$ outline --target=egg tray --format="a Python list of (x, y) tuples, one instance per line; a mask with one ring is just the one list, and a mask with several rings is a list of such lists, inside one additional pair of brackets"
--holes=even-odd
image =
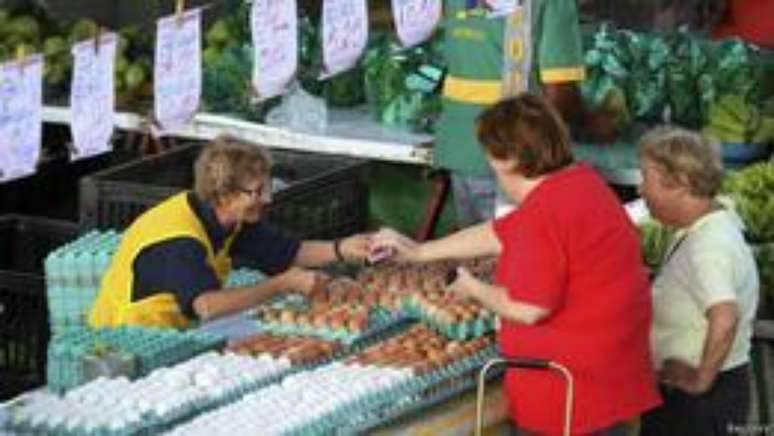
[(349, 357), (374, 344), (399, 333), (415, 323), (406, 317), (401, 317), (388, 326), (365, 334), (356, 341), (341, 348), (329, 357), (305, 364), (295, 366), (272, 377), (234, 393), (229, 394), (224, 398), (216, 401), (208, 405), (199, 407), (187, 413), (183, 414), (168, 422), (151, 424), (150, 428), (135, 434), (152, 435), (167, 431), (192, 419), (198, 415), (218, 408), (237, 401), (245, 395), (281, 381), (285, 378), (294, 374), (314, 369), (323, 365)]
[(49, 346), (48, 353), (47, 380), (49, 389), (60, 394), (88, 381), (87, 360), (94, 360), (95, 350), (100, 345), (105, 346), (107, 354), (118, 356), (123, 360), (134, 359), (134, 374), (124, 374), (131, 377), (140, 377), (159, 367), (169, 366), (210, 350), (222, 348), (226, 343), (223, 339), (214, 335), (198, 332), (182, 332), (136, 327), (121, 327), (113, 329), (102, 329), (94, 330), (83, 328), (75, 328), (64, 334), (56, 335)]
[(388, 390), (379, 391), (340, 407), (336, 411), (322, 417), (291, 433), (292, 436), (309, 436), (323, 434), (347, 434), (359, 432), (359, 427), (372, 428), (394, 419), (402, 415), (420, 411), (440, 401), (460, 392), (460, 386), (464, 386), (465, 379), (474, 379), (482, 365), (498, 354), (496, 346), (492, 345), (474, 355), (422, 376), (415, 377)]
[(354, 333), (342, 328), (335, 331), (328, 329), (320, 329), (312, 327), (304, 327), (292, 324), (258, 322), (260, 333), (291, 336), (301, 336), (316, 337), (321, 339), (338, 341), (349, 347), (361, 347), (365, 344), (370, 344), (395, 333), (395, 329), (401, 330), (410, 319), (410, 318), (399, 312), (395, 313), (381, 310), (372, 310), (370, 315), (373, 320), (365, 331), (358, 333)]
[[(163, 423), (154, 423), (148, 428), (133, 434), (144, 435), (154, 435), (171, 430), (175, 427), (185, 423), (195, 418), (199, 415), (227, 405), (240, 400), (244, 396), (275, 383), (281, 382), (285, 378), (301, 372), (312, 370), (323, 365), (346, 358), (358, 352), (363, 348), (370, 346), (373, 342), (354, 346), (344, 347), (340, 349), (331, 356), (316, 361), (301, 365), (294, 366), (273, 376), (251, 385), (250, 386), (228, 394), (225, 397), (206, 405), (201, 405), (194, 410), (181, 414), (173, 419)], [(376, 342), (383, 339), (383, 337), (373, 337), (369, 340)], [(401, 324), (401, 330), (407, 326), (407, 324)]]
[[(407, 396), (385, 407), (366, 411), (341, 427), (336, 433), (345, 435), (354, 434), (370, 434), (382, 427), (411, 416), (417, 415), (435, 406), (448, 401), (472, 390), (476, 389), (478, 382), (478, 377), (482, 364), (454, 377), (448, 378), (426, 389), (422, 392)], [(486, 379), (491, 381), (501, 377), (504, 373), (505, 369), (501, 367), (496, 367), (488, 372)], [(495, 357), (496, 353), (490, 351), (489, 358)]]
[(469, 320), (453, 324), (440, 322), (429, 315), (411, 302), (410, 298), (405, 298), (400, 306), (405, 315), (418, 320), (424, 324), (447, 338), (460, 341), (472, 340), (489, 334), (495, 331), (495, 317), (483, 317), (479, 316)]
[(100, 428), (94, 431), (68, 431), (62, 427), (49, 428), (45, 426), (32, 426), (28, 425), (14, 426), (12, 422), (7, 423), (6, 430), (27, 434), (67, 436), (148, 436), (161, 434), (202, 414), (239, 400), (245, 395), (281, 381), (286, 377), (296, 373), (306, 371), (331, 362), (341, 356), (335, 356), (322, 359), (302, 365), (298, 365), (264, 378), (231, 390), (216, 398), (208, 398), (189, 403), (184, 407), (162, 418), (149, 414), (145, 416), (141, 426), (132, 426), (117, 430), (112, 430), (105, 428)]

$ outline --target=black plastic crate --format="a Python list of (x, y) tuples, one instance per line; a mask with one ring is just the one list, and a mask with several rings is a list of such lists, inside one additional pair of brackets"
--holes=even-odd
[[(361, 177), (365, 163), (357, 159), (327, 155), (272, 149), (271, 154), (274, 162), (273, 177), (282, 181), (282, 187), (274, 193), (272, 203), (268, 209), (268, 220), (290, 234), (300, 238), (330, 238), (344, 236), (365, 229), (368, 217), (367, 189)], [(83, 178), (80, 185), (80, 222), (83, 229), (124, 229), (142, 212), (169, 197), (193, 186), (193, 164), (202, 147), (198, 145), (188, 145), (151, 157), (112, 168)]]
[(43, 263), (49, 252), (77, 236), (78, 228), (77, 223), (16, 215), (0, 216), (0, 401), (7, 399), (27, 389), (44, 384), (45, 377), (46, 351), (49, 337), (47, 302)]

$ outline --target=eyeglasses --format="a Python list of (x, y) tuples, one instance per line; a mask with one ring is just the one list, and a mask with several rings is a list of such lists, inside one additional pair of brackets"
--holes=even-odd
[(262, 197), (269, 192), (266, 188), (267, 188), (267, 183), (263, 183), (255, 189), (249, 189), (239, 186), (234, 187), (240, 192), (249, 195), (253, 197)]

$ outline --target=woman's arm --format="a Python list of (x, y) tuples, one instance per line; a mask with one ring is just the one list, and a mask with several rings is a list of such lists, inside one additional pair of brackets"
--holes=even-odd
[(225, 290), (213, 290), (205, 292), (196, 297), (193, 302), (193, 309), (200, 320), (205, 321), (246, 310), (283, 291), (298, 291), (306, 293), (311, 292), (314, 288), (327, 280), (325, 275), (315, 271), (304, 270), (300, 268), (292, 268), (285, 272), (269, 279), (257, 285)]
[(444, 238), (420, 244), (406, 237), (391, 229), (384, 229), (373, 236), (372, 247), (378, 249), (391, 248), (395, 250), (397, 259), (412, 262), (428, 262), (445, 259), (465, 259), (496, 255), (500, 253), (501, 246), (492, 226), (492, 222), (485, 222), (459, 231)]
[(478, 301), (489, 310), (494, 312), (501, 317), (510, 321), (530, 325), (536, 324), (547, 317), (550, 313), (549, 309), (526, 303), (517, 301), (508, 296), (507, 289), (500, 286), (492, 285), (479, 280), (473, 276), (465, 268), (458, 268), (458, 278), (449, 286), (449, 290)]
[(739, 318), (737, 305), (733, 302), (722, 302), (712, 306), (707, 310), (708, 330), (704, 344), (702, 356), (699, 366), (695, 368), (689, 363), (674, 359), (670, 359), (666, 361), (660, 375), (661, 381), (668, 385), (672, 385), (692, 394), (703, 394), (711, 388), (727, 357), (733, 345)]

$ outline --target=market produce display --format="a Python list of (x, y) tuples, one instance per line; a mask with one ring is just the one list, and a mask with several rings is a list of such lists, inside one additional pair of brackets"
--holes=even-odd
[(50, 389), (60, 392), (73, 388), (99, 376), (125, 376), (131, 378), (142, 376), (156, 369), (181, 362), (206, 351), (222, 347), (225, 343), (220, 337), (195, 331), (179, 332), (175, 330), (125, 326), (113, 329), (100, 329), (74, 328), (53, 338), (48, 348), (47, 382)]
[(668, 119), (686, 127), (699, 128), (705, 125), (710, 116), (710, 108), (724, 95), (736, 95), (748, 104), (757, 105), (760, 101), (761, 66), (755, 61), (756, 47), (738, 40), (711, 41), (684, 30), (668, 35), (640, 33), (617, 29), (604, 24), (593, 37), (592, 46), (585, 55), (588, 77), (582, 86), (585, 99), (594, 107), (607, 112), (623, 126), (631, 120), (658, 122), (667, 114)]
[(734, 201), (735, 210), (741, 215), (746, 227), (746, 234), (749, 240), (755, 243), (774, 242), (774, 194), (774, 162), (762, 162), (748, 167), (740, 171), (732, 173), (726, 178), (723, 189)]
[(459, 266), (463, 266), (480, 279), (491, 282), (495, 263), (494, 259), (459, 262), (439, 262), (422, 265), (387, 265), (362, 272), (358, 279), (366, 289), (382, 294), (377, 302), (387, 310), (399, 311), (407, 315), (421, 320), (431, 327), (452, 339), (467, 339), (482, 336), (494, 330), (495, 320), (494, 314), (472, 301), (464, 301), (445, 291), (447, 276)]
[[(107, 29), (98, 29), (98, 25), (95, 21), (85, 18), (70, 22), (57, 22), (43, 10), (32, 6), (25, 7), (12, 11), (0, 8), (0, 63), (15, 59), (20, 52), (25, 54), (42, 53), (44, 57), (45, 100), (60, 104), (66, 101), (69, 89), (73, 66), (71, 51), (72, 45), (96, 37), (99, 31), (107, 31)], [(118, 107), (136, 107), (139, 101), (150, 98), (152, 73), (153, 33), (137, 26), (127, 26), (117, 32), (119, 36), (115, 67), (115, 82)]]
[(481, 338), (466, 343), (450, 341), (422, 326), (417, 326), (384, 343), (373, 346), (344, 362), (335, 362), (317, 369), (292, 375), (281, 382), (247, 395), (235, 403), (203, 415), (173, 430), (169, 435), (226, 434), (237, 432), (271, 434), (325, 434), (334, 430), (346, 432), (348, 427), (363, 419), (387, 410), (394, 405), (420, 401), (429, 386), (442, 386), (444, 381), (451, 383), (465, 376), (495, 354), (489, 338)]
[(157, 434), (177, 421), (233, 400), (274, 380), (289, 370), (292, 365), (288, 359), (263, 356), (256, 358), (231, 354), (209, 352), (197, 356), (181, 364), (167, 368), (160, 368), (145, 377), (134, 381), (121, 377), (111, 379), (99, 378), (61, 396), (46, 392), (35, 392), (9, 408), (11, 430), (21, 432), (33, 432), (38, 434), (77, 435), (102, 435)]
[(307, 365), (332, 359), (342, 348), (341, 342), (329, 341), (309, 337), (264, 335), (256, 335), (231, 345), (226, 350), (238, 355), (247, 355), (257, 357), (268, 355), (276, 359), (285, 358), (289, 360), (292, 365)]
[(751, 243), (758, 267), (762, 300), (766, 309), (770, 311), (774, 308), (774, 194), (774, 162), (764, 162), (750, 166), (727, 177), (723, 189), (734, 200), (734, 207), (741, 217), (746, 227), (745, 232), (747, 239)]

